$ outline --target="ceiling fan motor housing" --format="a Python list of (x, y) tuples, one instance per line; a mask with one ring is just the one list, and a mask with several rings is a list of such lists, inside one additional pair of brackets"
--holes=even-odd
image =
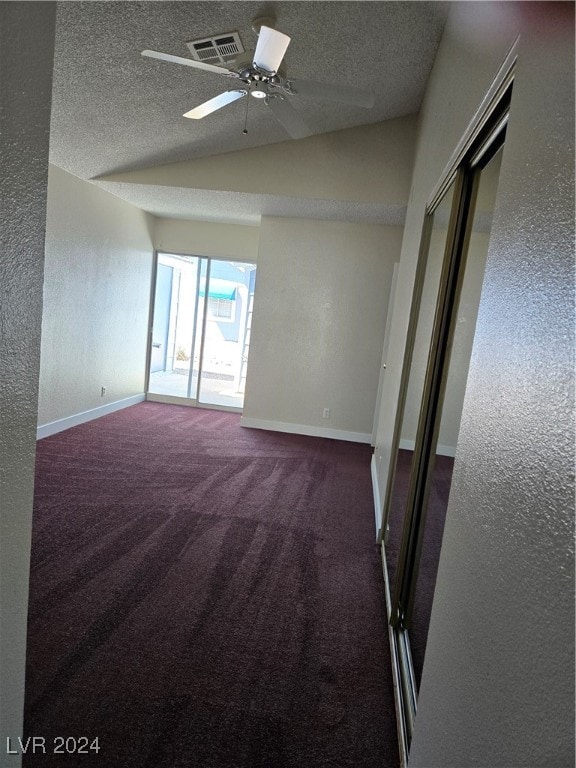
[(258, 81), (273, 82), (280, 82), (286, 70), (283, 62), (277, 72), (273, 73), (260, 69), (254, 65), (253, 60), (254, 56), (254, 52), (247, 51), (239, 55), (230, 66), (233, 71), (237, 72), (240, 78), (248, 82)]

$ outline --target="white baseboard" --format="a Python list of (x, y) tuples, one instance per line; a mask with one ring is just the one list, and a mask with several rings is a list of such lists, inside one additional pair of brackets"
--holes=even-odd
[[(441, 444), (437, 444), (436, 449), (436, 455), (440, 455), (454, 458), (456, 453), (456, 447)], [(401, 439), (399, 442), (399, 448), (403, 450), (413, 451), (415, 446), (415, 441), (411, 440)]]
[(139, 394), (107, 404), (102, 406), (42, 425), (38, 426), (37, 431), (37, 439), (41, 439), (108, 414), (139, 403), (145, 400), (145, 394)]
[(378, 542), (382, 520), (382, 513), (381, 500), (378, 481), (378, 476), (376, 459), (376, 455), (373, 453), (371, 461), (371, 475), (375, 515), (376, 535), (376, 539)]
[(372, 436), (371, 433), (362, 433), (308, 425), (280, 422), (243, 416), (240, 420), (241, 426), (257, 429), (261, 429), (280, 432), (310, 436), (327, 438), (339, 440), (370, 444)]

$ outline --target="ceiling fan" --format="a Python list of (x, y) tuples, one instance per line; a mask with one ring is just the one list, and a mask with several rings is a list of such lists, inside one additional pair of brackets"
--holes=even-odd
[[(222, 75), (238, 81), (238, 87), (231, 88), (185, 113), (184, 118), (201, 119), (229, 104), (248, 95), (260, 100), (270, 109), (291, 137), (296, 139), (308, 136), (314, 133), (290, 103), (291, 98), (295, 96), (338, 102), (349, 105), (370, 108), (374, 105), (374, 93), (360, 88), (286, 77), (282, 62), (291, 38), (271, 26), (273, 19), (264, 18), (254, 20), (253, 28), (259, 36), (254, 54), (240, 55), (229, 69), (205, 62), (150, 50), (141, 51), (143, 56), (183, 65)], [(248, 133), (245, 125), (244, 133)]]

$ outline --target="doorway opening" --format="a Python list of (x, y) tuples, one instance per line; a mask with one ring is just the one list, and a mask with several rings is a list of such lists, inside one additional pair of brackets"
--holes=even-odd
[(256, 275), (256, 264), (204, 257), (157, 253), (147, 393), (147, 399), (235, 410), (243, 409)]

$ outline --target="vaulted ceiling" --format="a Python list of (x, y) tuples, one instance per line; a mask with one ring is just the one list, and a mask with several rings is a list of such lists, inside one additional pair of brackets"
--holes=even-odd
[[(246, 50), (253, 50), (257, 40), (251, 20), (265, 15), (275, 18), (275, 27), (292, 38), (284, 60), (288, 77), (366, 88), (375, 92), (375, 106), (370, 109), (299, 96), (289, 101), (310, 128), (314, 136), (376, 123), (418, 113), (445, 21), (448, 4), (433, 2), (194, 2), (126, 2), (61, 2), (58, 7), (50, 154), (52, 163), (83, 179), (91, 181), (154, 214), (184, 218), (217, 218), (216, 211), (227, 211), (221, 218), (253, 223), (261, 213), (299, 214), (323, 217), (337, 217), (342, 201), (318, 201), (317, 209), (280, 196), (233, 192), (231, 188), (209, 189), (188, 184), (185, 192), (174, 186), (122, 181), (122, 174), (274, 144), (295, 143), (265, 104), (253, 98), (241, 99), (200, 120), (185, 119), (183, 113), (230, 88), (230, 80), (213, 73), (142, 57), (141, 50), (150, 49), (190, 58), (187, 41), (237, 31)], [(369, 207), (350, 213), (360, 220), (372, 217)], [(243, 133), (248, 105), (247, 133)], [(115, 173), (115, 181), (103, 179)]]

